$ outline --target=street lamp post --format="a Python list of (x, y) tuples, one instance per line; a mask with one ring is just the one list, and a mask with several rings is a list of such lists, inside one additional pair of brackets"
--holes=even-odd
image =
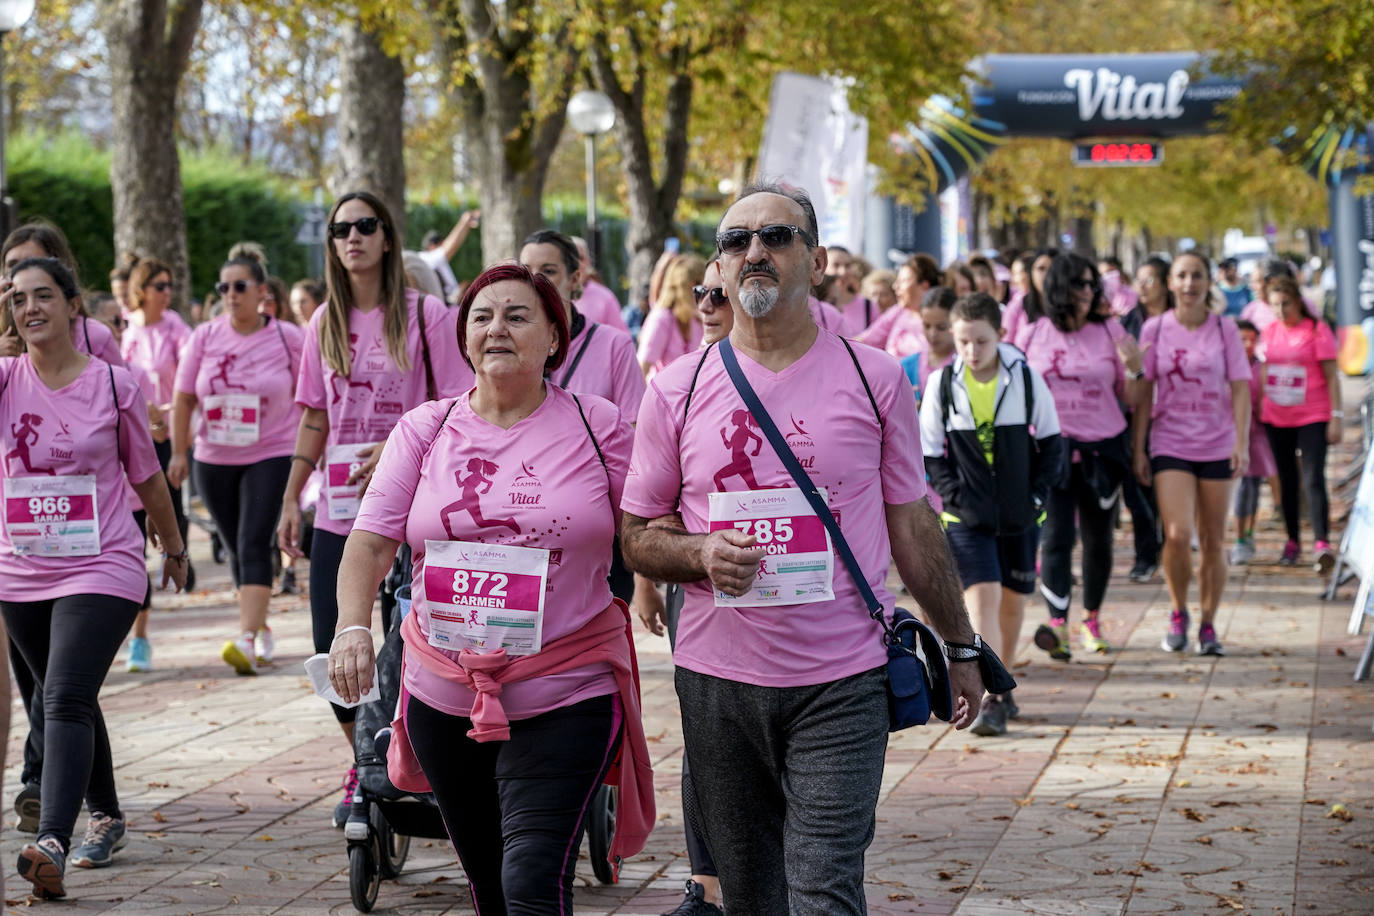
[(586, 149), (587, 243), (591, 260), (594, 264), (599, 253), (599, 229), (597, 221), (596, 196), (596, 164), (595, 141), (597, 136), (612, 129), (616, 119), (615, 108), (609, 97), (603, 93), (593, 90), (584, 90), (573, 95), (568, 104), (567, 116), (574, 129), (585, 137)]
[(13, 227), (14, 205), (8, 194), (5, 154), (6, 128), (4, 64), (3, 47), (5, 36), (26, 23), (34, 11), (35, 0), (0, 0), (0, 238), (7, 237)]

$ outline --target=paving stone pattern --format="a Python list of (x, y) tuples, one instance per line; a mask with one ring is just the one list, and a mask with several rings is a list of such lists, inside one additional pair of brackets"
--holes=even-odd
[[(1374, 913), (1374, 688), (1350, 678), (1364, 639), (1345, 635), (1351, 589), (1330, 605), (1318, 600), (1321, 583), (1309, 567), (1279, 568), (1280, 531), (1262, 529), (1259, 563), (1232, 571), (1217, 627), (1229, 655), (1220, 659), (1167, 655), (1158, 648), (1169, 614), (1162, 582), (1130, 584), (1129, 529), (1123, 525), (1103, 625), (1114, 652), (1054, 663), (1028, 643), (1042, 607), (1032, 605), (1014, 666), (1022, 715), (1004, 739), (982, 739), (938, 725), (896, 734), (890, 741), (876, 836), (867, 858), (868, 909), (875, 914), (1333, 913)], [(308, 605), (301, 597), (274, 598), (270, 623), (277, 635), (279, 662), (257, 678), (237, 678), (217, 657), (237, 618), (224, 568), (212, 565), (203, 535), (192, 542), (203, 585), (194, 596), (158, 596), (152, 624), (155, 671), (128, 675), (119, 661), (102, 695), (132, 840), (109, 870), (68, 872), (69, 902), (35, 904), (68, 912), (298, 914), (351, 913), (344, 839), (328, 824), (350, 756), (330, 713), (310, 692), (300, 663), (311, 653)], [(681, 733), (666, 641), (642, 632), (637, 639), (660, 820), (645, 852), (625, 865), (618, 886), (599, 886), (584, 854), (577, 870), (577, 911), (586, 914), (657, 914), (676, 906), (688, 871), (680, 810)], [(462, 872), (446, 842), (416, 840), (401, 880), (384, 882), (376, 912), (401, 914), (472, 913)], [(6, 913), (24, 909), (26, 884), (12, 870), (22, 837), (7, 814), (0, 848), (9, 894)], [(16, 698), (4, 789), (6, 808), (16, 791), (24, 718)]]

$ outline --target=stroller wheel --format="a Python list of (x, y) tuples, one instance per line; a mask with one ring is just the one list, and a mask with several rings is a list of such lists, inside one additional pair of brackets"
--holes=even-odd
[(599, 881), (604, 884), (616, 883), (615, 869), (608, 859), (614, 832), (617, 792), (616, 788), (603, 784), (594, 794), (588, 815), (588, 829), (589, 851), (594, 873)]
[(395, 831), (377, 806), (373, 806), (371, 818), (373, 831), (380, 851), (378, 861), (381, 878), (394, 879), (400, 875), (408, 856), (411, 838)]
[(381, 877), (375, 853), (376, 845), (374, 841), (366, 844), (354, 844), (349, 846), (350, 890), (353, 906), (359, 911), (364, 913), (371, 912), (375, 904), (380, 887)]

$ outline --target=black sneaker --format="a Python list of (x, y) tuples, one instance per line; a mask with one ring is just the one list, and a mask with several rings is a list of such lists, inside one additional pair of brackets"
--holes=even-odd
[(23, 846), (18, 856), (17, 869), (18, 874), (33, 884), (35, 896), (41, 899), (54, 899), (66, 896), (63, 880), (65, 871), (66, 857), (57, 838), (45, 835), (36, 843), (30, 843)]
[(39, 783), (26, 783), (16, 796), (14, 803), (14, 809), (18, 815), (17, 830), (24, 833), (37, 833), (41, 811), (41, 789)]
[(673, 910), (661, 915), (663, 916), (714, 916), (723, 916), (724, 912), (722, 908), (705, 900), (704, 888), (701, 884), (689, 879), (686, 883), (686, 889), (684, 898), (681, 904)]
[(1128, 577), (1132, 582), (1141, 583), (1149, 582), (1157, 572), (1159, 567), (1158, 562), (1150, 561), (1150, 562), (1138, 560), (1129, 572)]
[(1006, 723), (1008, 716), (1008, 711), (1006, 706), (997, 695), (989, 695), (984, 699), (979, 714), (970, 729), (973, 734), (985, 737), (1002, 736), (1006, 734)]

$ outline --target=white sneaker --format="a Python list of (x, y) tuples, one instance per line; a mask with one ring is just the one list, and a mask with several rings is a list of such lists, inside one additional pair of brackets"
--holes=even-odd
[(270, 665), (274, 663), (275, 641), (270, 627), (265, 626), (257, 632), (255, 639), (257, 665)]
[(235, 669), (236, 673), (241, 676), (251, 676), (256, 675), (254, 643), (254, 633), (244, 633), (234, 640), (230, 640), (224, 644), (221, 655), (223, 660)]
[(1256, 555), (1256, 550), (1252, 541), (1237, 541), (1231, 550), (1229, 559), (1232, 566), (1239, 566), (1246, 565)]

